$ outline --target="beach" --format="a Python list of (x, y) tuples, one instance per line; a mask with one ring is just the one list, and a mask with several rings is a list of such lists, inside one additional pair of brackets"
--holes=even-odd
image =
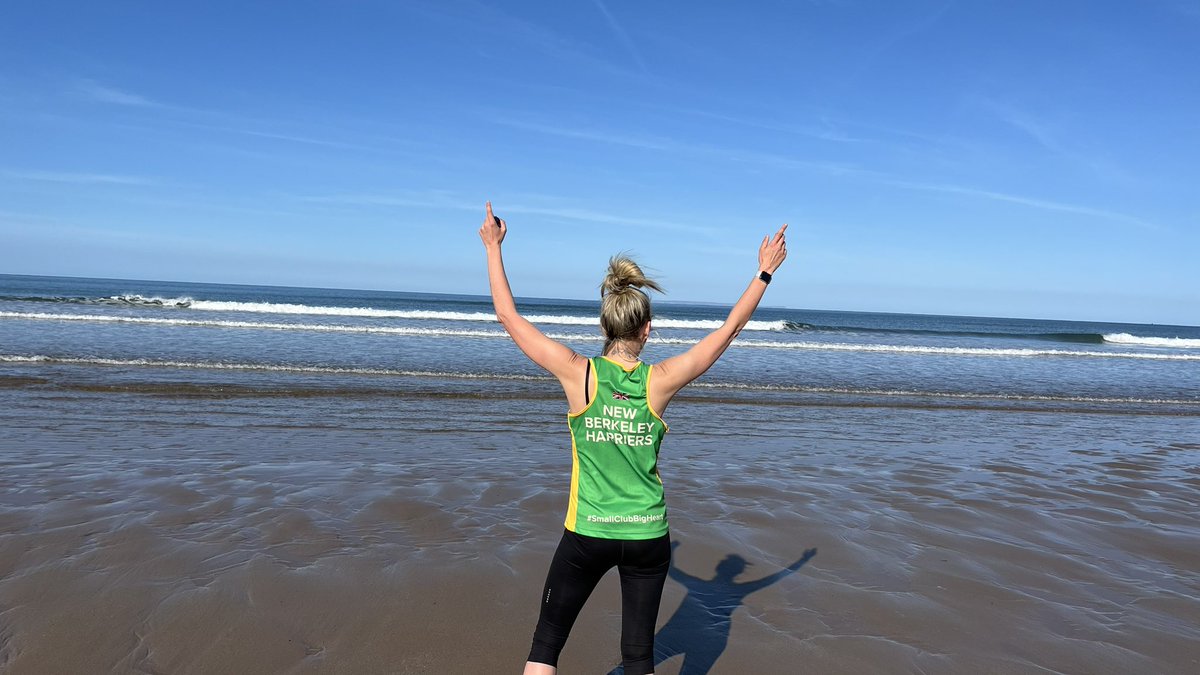
[[(559, 402), (550, 390), (515, 422), (500, 398), (463, 396), (279, 397), (242, 390), (189, 395), (73, 389), (9, 375), (1, 381), (0, 660), (6, 672), (323, 673), (515, 672), (525, 659), (545, 570), (561, 529), (570, 461)], [(727, 419), (761, 418), (761, 411), (685, 398), (674, 405), (662, 465), (679, 571), (707, 583), (690, 590), (673, 577), (665, 591), (659, 626), (668, 624), (689, 594), (712, 621), (664, 636), (677, 652), (657, 672), (679, 673), (686, 655), (714, 663), (704, 672), (1159, 673), (1192, 672), (1200, 661), (1200, 544), (1196, 418), (1013, 411), (812, 406), (779, 410), (775, 428), (730, 425)], [(612, 574), (589, 600), (561, 662), (562, 672), (604, 672), (618, 663), (619, 593)], [(810, 549), (817, 550), (801, 568), (747, 594), (736, 587), (783, 571)], [(734, 579), (718, 578), (716, 565), (730, 555), (749, 563)]]
[[(0, 670), (6, 673), (516, 673), (528, 653), (546, 570), (563, 528), (571, 463), (562, 388), (524, 360), (490, 318), (484, 297), (0, 276)], [(1192, 673), (1200, 660), (1200, 328), (820, 312), (766, 308), (716, 368), (672, 402), (660, 462), (675, 553), (657, 624), (658, 673)], [(606, 577), (585, 607), (559, 664), (564, 673), (607, 673), (619, 663), (620, 599), (615, 572)], [(662, 304), (646, 358), (654, 361), (686, 348), (721, 319), (721, 307)], [(546, 330), (585, 354), (598, 349), (591, 305), (582, 301), (526, 300), (523, 307)]]
[[(489, 675), (521, 672), (531, 652), (565, 675), (641, 675), (653, 627), (654, 673), (668, 675), (1200, 675), (1200, 110), (1200, 2), (500, 2), (485, 0), (374, 2), (50, 2), (6, 2), (0, 16), (0, 517), (0, 675)], [(601, 564), (616, 559), (561, 642)], [(656, 622), (650, 624), (668, 545), (671, 557)]]

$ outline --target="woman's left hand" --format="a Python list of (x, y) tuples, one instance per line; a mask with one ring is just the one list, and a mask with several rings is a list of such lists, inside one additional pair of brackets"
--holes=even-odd
[(784, 224), (772, 237), (764, 237), (759, 252), (759, 269), (773, 275), (783, 262), (787, 255), (785, 238), (786, 224)]
[(493, 246), (499, 247), (506, 235), (507, 231), (506, 222), (494, 215), (490, 201), (486, 202), (486, 215), (479, 231), (479, 234), (486, 248)]

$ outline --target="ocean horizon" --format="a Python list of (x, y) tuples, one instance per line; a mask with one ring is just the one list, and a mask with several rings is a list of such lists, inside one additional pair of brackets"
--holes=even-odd
[[(285, 390), (299, 377), (319, 380), (328, 387), (380, 386), (379, 377), (417, 378), (430, 390), (467, 379), (477, 380), (480, 390), (521, 382), (540, 390), (548, 376), (522, 356), (496, 322), (488, 296), (385, 291), (0, 275), (0, 364), (28, 372), (49, 368), (88, 380), (109, 378), (130, 386), (139, 381), (159, 379), (164, 370), (190, 373), (204, 383), (225, 379), (243, 386)], [(817, 310), (760, 307), (724, 358), (688, 390), (695, 395), (766, 397), (771, 400), (824, 397), (827, 401), (951, 405), (1043, 405), (1190, 413), (1200, 407), (1200, 327)], [(518, 302), (525, 315), (549, 335), (585, 355), (595, 355), (601, 345), (597, 301), (523, 297)], [(724, 321), (726, 306), (658, 301), (646, 357), (651, 363), (682, 352)]]
[[(143, 285), (166, 284), (182, 287), (221, 287), (251, 289), (354, 293), (364, 297), (374, 294), (443, 297), (490, 301), (490, 295), (483, 293), (450, 293), (353, 286), (315, 286), (267, 283), (244, 283), (164, 279), (150, 279), (115, 277), (95, 277), (71, 275), (13, 274), (0, 273), (0, 279), (7, 278), (15, 280), (54, 280), (84, 282), (112, 282)], [(807, 308), (773, 303), (768, 296), (758, 307), (762, 310), (784, 310), (837, 313), (850, 315), (861, 314), (976, 319), (1004, 319), (1022, 321), (1060, 321), (1068, 323), (1110, 324), (1116, 326), (1147, 326), (1195, 330), (1200, 326), (1170, 322), (1118, 321), (1107, 319), (1070, 319), (1030, 316), (1011, 316), (983, 313), (941, 313)], [(667, 295), (651, 293), (653, 306), (666, 305), (712, 307), (729, 309), (732, 305), (727, 302), (700, 300), (676, 300)], [(515, 295), (516, 300), (527, 302), (588, 303), (591, 299), (548, 296)], [(136, 295), (122, 293), (118, 295)]]

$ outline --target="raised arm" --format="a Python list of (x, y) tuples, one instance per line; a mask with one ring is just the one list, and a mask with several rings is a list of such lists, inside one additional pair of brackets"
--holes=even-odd
[[(723, 325), (708, 335), (686, 352), (658, 363), (654, 366), (650, 393), (651, 405), (660, 415), (678, 391), (708, 370), (724, 352), (748, 322), (764, 295), (768, 283), (756, 276), (733, 307)], [(784, 224), (773, 236), (763, 238), (759, 251), (759, 271), (774, 274), (786, 257), (785, 231), (788, 225)]]
[(486, 250), (490, 290), (497, 319), (524, 354), (539, 366), (556, 376), (562, 384), (571, 410), (577, 410), (583, 408), (586, 359), (564, 345), (549, 338), (535, 326), (519, 314), (505, 272), (501, 249), (501, 245), (507, 233), (507, 223), (493, 214), (491, 203), (487, 201), (485, 218), (479, 232)]
[(817, 548), (811, 548), (804, 551), (803, 556), (783, 570), (758, 580), (744, 583), (738, 585), (739, 589), (742, 589), (743, 595), (747, 595), (770, 585), (796, 571), (811, 559), (817, 552)]

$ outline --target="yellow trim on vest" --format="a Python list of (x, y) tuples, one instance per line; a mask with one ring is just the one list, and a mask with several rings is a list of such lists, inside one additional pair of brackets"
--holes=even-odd
[(650, 389), (654, 366), (650, 365), (648, 368), (646, 383), (646, 399), (647, 407), (653, 416), (663, 424), (664, 430), (664, 434), (669, 432), (669, 426), (662, 418), (650, 402)]
[(568, 411), (567, 415), (568, 419), (572, 419), (581, 415), (589, 410), (595, 402), (596, 397), (596, 393), (598, 389), (598, 378), (592, 358), (588, 358), (588, 366), (590, 374), (589, 382), (588, 403), (582, 410), (573, 413)]
[(623, 370), (627, 373), (632, 372), (638, 368), (642, 363), (641, 361), (637, 362), (633, 367), (627, 367), (615, 360), (606, 356), (599, 357), (602, 358), (617, 366)]
[(572, 468), (570, 482), (568, 507), (564, 525), (567, 530), (572, 532), (576, 532), (576, 525), (578, 505), (579, 473), (579, 461), (576, 446), (574, 433), (571, 432), (569, 418), (568, 420), (568, 428), (571, 438)]

